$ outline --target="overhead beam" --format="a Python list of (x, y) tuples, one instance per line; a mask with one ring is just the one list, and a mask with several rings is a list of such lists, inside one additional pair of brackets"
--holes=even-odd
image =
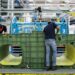
[[(24, 13), (29, 12), (33, 12), (35, 10), (1, 10), (0, 12), (5, 12), (9, 13), (7, 12), (12, 13), (12, 12), (15, 13)], [(55, 10), (51, 10), (43, 9), (42, 12), (62, 12), (66, 11), (66, 12), (70, 10), (59, 10), (61, 11)]]

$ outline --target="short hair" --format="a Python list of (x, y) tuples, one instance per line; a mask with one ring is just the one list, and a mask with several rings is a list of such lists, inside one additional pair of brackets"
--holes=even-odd
[(50, 24), (50, 22), (47, 23)]

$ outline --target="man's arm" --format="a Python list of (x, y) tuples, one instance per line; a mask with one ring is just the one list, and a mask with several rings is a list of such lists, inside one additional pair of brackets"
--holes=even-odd
[(60, 28), (58, 27), (60, 26), (56, 26), (56, 34), (58, 34)]
[(53, 23), (54, 27), (56, 30), (56, 34), (58, 34), (60, 28), (59, 27), (56, 23)]
[(44, 27), (43, 32), (46, 32), (46, 27)]

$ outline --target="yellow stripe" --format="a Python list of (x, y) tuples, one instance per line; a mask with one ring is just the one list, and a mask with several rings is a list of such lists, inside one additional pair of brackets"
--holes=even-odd
[[(40, 74), (36, 73), (38, 74), (34, 73), (16, 73), (18, 74), (14, 73), (5, 73), (4, 75), (70, 75), (70, 74), (50, 74), (42, 73)], [(0, 73), (0, 75), (2, 75), (4, 74)], [(72, 75), (75, 75), (75, 74), (71, 74)]]

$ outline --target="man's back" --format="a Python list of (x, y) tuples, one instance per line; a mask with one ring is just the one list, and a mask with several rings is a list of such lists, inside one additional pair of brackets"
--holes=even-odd
[(55, 39), (55, 29), (57, 26), (55, 23), (51, 22), (47, 23), (49, 24), (44, 28), (45, 39)]

